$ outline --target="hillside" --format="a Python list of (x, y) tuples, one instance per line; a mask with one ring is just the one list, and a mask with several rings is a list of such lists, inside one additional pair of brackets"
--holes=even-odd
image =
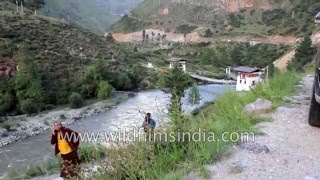
[(315, 29), (314, 18), (318, 11), (320, 6), (320, 2), (315, 0), (308, 1), (302, 0), (296, 0), (292, 1), (286, 0), (242, 0), (234, 1), (228, 0), (202, 1), (198, 3), (193, 3), (188, 1), (174, 0), (166, 0), (161, 1), (155, 0), (146, 0), (126, 16), (109, 28), (108, 31), (117, 32), (132, 32), (150, 28), (159, 29), (169, 32), (183, 33), (187, 34), (191, 32), (196, 32), (204, 37), (214, 37), (224, 35), (252, 35), (259, 36), (280, 34), (281, 35), (300, 35), (304, 33), (310, 33)]
[[(26, 0), (24, 2), (24, 6), (28, 8), (33, 9), (37, 8), (42, 15), (56, 17), (56, 18), (65, 19), (93, 32), (99, 35), (103, 35), (106, 28), (120, 19), (121, 19), (121, 15), (126, 13), (135, 7), (140, 3), (140, 0), (123, 0), (119, 1), (99, 0), (88, 1), (86, 0), (40, 0), (40, 5), (37, 5), (34, 1)], [(10, 0), (0, 0), (3, 2), (10, 2)]]
[(104, 29), (114, 23), (122, 17), (114, 15), (109, 12), (105, 12), (97, 8), (95, 1), (77, 0), (57, 0), (53, 1), (49, 0), (46, 0), (46, 4), (41, 10), (42, 14), (49, 16), (60, 18), (64, 18), (81, 26), (87, 29), (100, 35), (103, 35)]
[[(0, 100), (0, 114), (9, 111), (13, 110), (22, 105), (18, 93), (19, 89), (31, 90), (28, 92), (24, 92), (29, 100), (39, 96), (41, 103), (36, 103), (41, 110), (57, 105), (68, 103), (68, 97), (73, 92), (78, 92), (82, 93), (84, 98), (91, 98), (97, 96), (96, 92), (99, 81), (106, 80), (117, 90), (132, 90), (140, 88), (144, 88), (149, 85), (143, 86), (139, 83), (149, 78), (148, 72), (138, 65), (146, 62), (146, 58), (144, 54), (133, 52), (133, 46), (129, 45), (125, 46), (117, 43), (111, 38), (104, 38), (80, 27), (64, 20), (54, 18), (40, 15), (35, 15), (30, 11), (26, 9), (23, 15), (10, 11), (6, 10), (10, 4), (6, 5), (0, 3)], [(2, 101), (4, 97), (9, 97), (4, 101)], [(82, 82), (86, 80), (88, 84)], [(16, 85), (22, 83), (19, 87)]]

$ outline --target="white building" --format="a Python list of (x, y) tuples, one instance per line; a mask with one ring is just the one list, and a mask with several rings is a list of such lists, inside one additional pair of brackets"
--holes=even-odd
[(174, 66), (178, 66), (182, 71), (186, 72), (187, 69), (186, 68), (187, 60), (183, 59), (179, 60), (175, 58), (170, 58), (169, 61), (170, 65), (169, 63), (169, 67), (171, 70)]
[(263, 73), (260, 69), (256, 68), (248, 67), (244, 66), (240, 66), (240, 67), (233, 68), (233, 72), (234, 70), (237, 74), (237, 78), (236, 91), (249, 91), (257, 85), (255, 84), (257, 84), (263, 81), (262, 75)]
[(147, 66), (149, 68), (154, 68), (154, 66), (151, 60), (149, 60)]

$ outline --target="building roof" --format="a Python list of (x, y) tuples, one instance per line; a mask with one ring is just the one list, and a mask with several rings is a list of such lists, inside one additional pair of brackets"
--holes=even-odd
[(238, 66), (240, 67), (236, 67), (232, 69), (237, 72), (241, 72), (250, 73), (262, 71), (260, 69), (256, 68), (254, 68), (246, 66)]
[(316, 15), (315, 19), (315, 23), (320, 24), (320, 12)]
[(173, 57), (167, 60), (170, 62), (176, 62), (187, 61), (189, 60), (184, 59), (180, 59)]
[(320, 18), (320, 12), (316, 15), (315, 19), (319, 20)]

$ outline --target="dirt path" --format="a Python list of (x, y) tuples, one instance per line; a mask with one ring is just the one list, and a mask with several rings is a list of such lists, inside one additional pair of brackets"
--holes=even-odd
[(249, 179), (256, 180), (273, 179), (280, 180), (284, 179), (315, 180), (320, 179), (320, 129), (309, 126), (307, 120), (308, 116), (309, 102), (313, 78), (305, 76), (301, 83), (299, 92), (292, 97), (292, 104), (279, 108), (274, 112), (267, 115), (272, 117), (272, 122), (266, 122), (258, 124), (264, 135), (260, 136), (256, 136), (255, 141), (242, 144), (233, 148), (233, 153), (229, 157), (225, 157), (220, 161), (207, 167), (210, 172), (210, 179), (226, 179), (230, 180)]
[[(222, 36), (216, 39), (219, 41), (224, 42), (252, 42), (253, 44), (258, 43), (265, 43), (278, 44), (293, 45), (300, 41), (302, 39), (301, 38), (294, 36), (290, 36), (272, 35), (263, 37), (259, 37), (251, 36), (247, 35), (249, 36)], [(206, 42), (214, 40), (215, 39), (201, 37), (197, 32), (193, 32), (188, 34), (187, 33), (185, 38), (184, 35), (180, 33), (168, 32), (163, 31), (165, 30), (155, 29), (146, 29), (146, 34), (148, 34), (150, 39), (152, 38), (151, 34), (152, 32), (156, 34), (155, 38), (159, 32), (161, 35), (166, 34), (166, 38), (168, 41), (177, 42), (193, 42), (197, 43), (202, 42)], [(142, 39), (142, 31), (136, 31), (138, 32), (126, 33), (112, 33), (112, 35), (116, 41), (121, 42), (132, 42), (141, 41)], [(317, 37), (320, 39), (320, 35), (316, 36), (315, 34), (313, 37), (315, 43)]]

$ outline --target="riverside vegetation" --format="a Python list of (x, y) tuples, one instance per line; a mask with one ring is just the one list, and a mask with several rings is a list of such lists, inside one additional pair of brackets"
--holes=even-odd
[[(178, 179), (187, 173), (196, 169), (204, 176), (207, 174), (204, 165), (219, 159), (226, 151), (230, 146), (236, 143), (219, 141), (212, 142), (202, 141), (198, 142), (190, 141), (178, 142), (180, 141), (169, 142), (161, 141), (156, 138), (154, 142), (141, 142), (129, 144), (124, 147), (120, 145), (106, 151), (108, 158), (108, 167), (103, 167), (101, 171), (92, 174), (92, 178), (103, 179), (103, 178), (120, 179), (146, 179), (150, 178), (155, 179)], [(261, 117), (244, 113), (244, 105), (254, 101), (258, 98), (264, 98), (273, 102), (273, 108), (276, 108), (285, 102), (283, 97), (288, 96), (293, 93), (295, 89), (295, 85), (300, 79), (299, 75), (290, 71), (281, 73), (277, 71), (270, 80), (258, 85), (253, 91), (242, 94), (237, 94), (233, 92), (228, 92), (218, 98), (213, 105), (210, 105), (204, 109), (196, 116), (185, 116), (180, 114), (180, 110), (171, 111), (171, 120), (166, 130), (168, 134), (172, 132), (178, 140), (178, 128), (182, 132), (198, 132), (199, 129), (206, 129), (206, 132), (213, 132), (216, 137), (221, 137), (223, 132), (258, 132), (254, 125), (255, 123), (265, 120)]]
[[(82, 177), (89, 177), (95, 179), (146, 179), (150, 178), (155, 179), (179, 179), (191, 171), (197, 170), (204, 177), (208, 174), (204, 166), (217, 160), (222, 156), (226, 155), (227, 149), (237, 142), (217, 140), (213, 142), (203, 141), (178, 141), (179, 132), (190, 132), (190, 134), (197, 132), (201, 129), (205, 129), (205, 132), (213, 132), (216, 137), (222, 137), (222, 132), (250, 132), (259, 133), (259, 129), (255, 128), (255, 124), (266, 119), (262, 117), (244, 113), (244, 106), (249, 103), (254, 101), (258, 98), (262, 98), (267, 99), (273, 102), (273, 108), (278, 107), (285, 102), (285, 96), (289, 96), (295, 91), (295, 86), (301, 77), (292, 71), (282, 72), (276, 71), (273, 77), (261, 84), (251, 91), (246, 93), (240, 94), (233, 92), (227, 92), (223, 95), (217, 98), (214, 104), (208, 105), (195, 116), (189, 115), (182, 115), (178, 104), (174, 104), (174, 98), (171, 99), (170, 123), (162, 130), (168, 134), (173, 133), (176, 140), (172, 142), (164, 141), (164, 136), (151, 142), (137, 142), (128, 144), (118, 143), (113, 143), (110, 148), (106, 149), (100, 145), (95, 146), (92, 144), (83, 144), (80, 149), (80, 156), (87, 162), (93, 160), (99, 164), (99, 171), (79, 175)], [(42, 166), (34, 167), (30, 167), (26, 170), (24, 178), (55, 173), (58, 169), (58, 160), (56, 161), (47, 162)], [(187, 79), (179, 85), (171, 88), (172, 90), (179, 87), (182, 89), (191, 85)], [(17, 177), (17, 173), (11, 171), (10, 175), (12, 178)], [(176, 69), (176, 73), (173, 70), (171, 74), (180, 74)], [(109, 157), (104, 163), (103, 156)], [(181, 96), (175, 96), (175, 98), (181, 98)], [(170, 91), (176, 94), (177, 91)]]

